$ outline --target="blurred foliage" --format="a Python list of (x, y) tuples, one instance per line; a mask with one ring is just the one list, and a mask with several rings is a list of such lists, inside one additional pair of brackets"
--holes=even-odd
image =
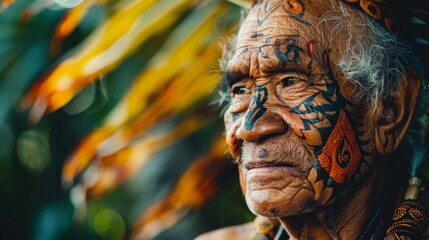
[(191, 239), (203, 232), (224, 226), (241, 223), (253, 219), (243, 201), (236, 174), (236, 168), (227, 157), (222, 135), (221, 107), (217, 101), (215, 88), (219, 78), (218, 61), (220, 55), (219, 38), (232, 32), (239, 19), (239, 8), (222, 0), (193, 1), (189, 0), (54, 0), (2, 1), (0, 9), (0, 215), (1, 239), (121, 239), (137, 235), (142, 239)]
[(136, 236), (142, 239), (192, 239), (199, 234), (213, 229), (249, 221), (253, 218), (245, 206), (237, 180), (236, 168), (227, 157), (222, 135), (223, 129), (216, 87), (219, 78), (218, 61), (220, 57), (219, 39), (234, 31), (239, 18), (239, 8), (222, 0), (194, 1), (190, 0), (2, 0), (0, 9), (0, 239), (122, 239)]

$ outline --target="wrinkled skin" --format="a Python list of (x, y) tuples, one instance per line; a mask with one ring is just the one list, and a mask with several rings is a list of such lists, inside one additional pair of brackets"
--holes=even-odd
[(313, 17), (306, 18), (307, 15), (320, 16), (321, 6), (292, 1), (292, 6), (286, 1), (266, 1), (255, 5), (244, 22), (239, 33), (235, 53), (228, 66), (228, 80), (232, 99), (231, 104), (225, 116), (225, 123), (228, 137), (227, 142), (238, 159), (242, 185), (245, 190), (246, 201), (253, 212), (270, 217), (296, 215), (308, 212), (335, 199), (336, 192), (355, 182), (355, 176), (364, 173), (358, 168), (372, 162), (371, 138), (364, 139), (364, 131), (374, 131), (361, 123), (367, 112), (353, 108), (352, 96), (355, 86), (341, 78), (331, 65), (336, 59), (334, 52), (341, 50), (336, 46), (330, 46), (317, 29)]
[[(383, 184), (383, 173), (372, 174), (377, 168), (377, 156), (393, 152), (405, 133), (411, 118), (400, 113), (413, 113), (415, 102), (414, 97), (406, 102), (404, 96), (418, 92), (418, 79), (410, 72), (412, 86), (398, 92), (398, 101), (403, 103), (385, 107), (379, 116), (373, 115), (369, 108), (356, 101), (354, 97), (359, 88), (346, 79), (335, 67), (343, 51), (341, 42), (335, 39), (325, 39), (327, 29), (318, 24), (318, 18), (331, 9), (318, 1), (290, 1), (255, 1), (238, 34), (236, 48), (226, 70), (225, 79), (231, 94), (230, 106), (225, 114), (226, 139), (231, 153), (238, 163), (241, 185), (248, 207), (257, 215), (278, 218), (294, 237), (304, 239), (313, 238), (317, 235), (304, 234), (305, 229), (320, 233), (318, 240), (323, 235), (336, 239), (352, 239), (358, 236), (360, 229), (368, 216), (368, 210), (375, 200), (367, 196), (373, 187)], [(326, 207), (335, 206), (343, 203), (344, 212), (332, 214), (322, 211)], [(357, 192), (352, 197), (347, 192), (350, 188)], [(332, 222), (344, 222), (332, 229)], [(329, 218), (331, 222), (329, 228), (324, 220)], [(301, 222), (300, 226), (290, 222)], [(355, 218), (348, 218), (347, 213)]]

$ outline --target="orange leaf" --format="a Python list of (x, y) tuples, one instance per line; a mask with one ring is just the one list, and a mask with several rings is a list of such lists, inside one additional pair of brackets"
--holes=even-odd
[(84, 183), (87, 188), (87, 196), (89, 197), (99, 196), (105, 194), (124, 182), (132, 178), (150, 158), (153, 154), (162, 150), (192, 133), (200, 129), (208, 123), (207, 119), (204, 120), (201, 116), (195, 116), (185, 120), (173, 129), (158, 135), (147, 135), (131, 145), (111, 155), (99, 157), (96, 163), (98, 167), (96, 180), (89, 185)]
[(210, 151), (207, 155), (201, 157), (194, 161), (194, 162), (182, 176), (170, 194), (165, 198), (159, 202), (155, 203), (144, 212), (135, 226), (132, 235), (132, 239), (150, 239), (154, 237), (159, 233), (173, 226), (190, 210), (200, 206), (216, 192), (217, 186), (216, 177), (231, 163), (225, 157), (226, 147), (224, 137), (220, 136), (214, 143)]

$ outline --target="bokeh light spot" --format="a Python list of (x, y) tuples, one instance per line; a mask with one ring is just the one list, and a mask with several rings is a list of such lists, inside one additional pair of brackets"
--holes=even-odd
[(94, 227), (96, 232), (104, 239), (114, 240), (119, 239), (123, 239), (125, 232), (125, 225), (123, 220), (121, 216), (116, 212), (110, 209), (104, 209), (97, 213), (94, 218)]
[(48, 165), (50, 160), (50, 148), (48, 140), (44, 135), (39, 132), (35, 130), (31, 130), (23, 133), (18, 137), (17, 144), (17, 150), (18, 156), (22, 164), (29, 170), (37, 174), (42, 172)]

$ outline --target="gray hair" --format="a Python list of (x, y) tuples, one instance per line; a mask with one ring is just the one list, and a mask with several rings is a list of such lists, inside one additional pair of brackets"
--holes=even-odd
[(392, 95), (398, 85), (402, 84), (406, 84), (404, 76), (407, 67), (415, 70), (420, 78), (424, 77), (423, 65), (413, 52), (412, 48), (398, 39), (398, 37), (390, 33), (379, 24), (360, 11), (357, 19), (356, 14), (352, 14), (353, 9), (347, 6), (342, 1), (334, 0), (330, 0), (333, 10), (326, 13), (320, 20), (319, 24), (329, 29), (329, 39), (341, 41), (343, 49), (339, 60), (337, 66), (341, 73), (350, 81), (360, 86), (359, 90), (355, 95), (356, 100), (361, 100), (368, 105), (372, 105), (375, 109), (379, 100), (385, 101), (388, 97)]
[(393, 95), (397, 87), (402, 84), (407, 84), (404, 76), (407, 67), (416, 71), (417, 76), (421, 79), (421, 86), (412, 124), (408, 131), (402, 148), (411, 155), (410, 163), (412, 175), (416, 175), (419, 167), (424, 161), (428, 153), (427, 144), (427, 135), (429, 128), (429, 86), (427, 80), (427, 74), (421, 61), (415, 54), (410, 46), (404, 43), (396, 36), (390, 33), (380, 25), (363, 13), (359, 12), (359, 18), (351, 14), (352, 9), (348, 7), (342, 1), (330, 0), (333, 10), (325, 14), (320, 20), (319, 26), (328, 27), (331, 41), (339, 38), (344, 47), (339, 60), (336, 64), (341, 73), (350, 81), (360, 86), (359, 90), (355, 94), (356, 98), (372, 108), (372, 114), (380, 114), (381, 106), (377, 103), (388, 101), (389, 97)]

